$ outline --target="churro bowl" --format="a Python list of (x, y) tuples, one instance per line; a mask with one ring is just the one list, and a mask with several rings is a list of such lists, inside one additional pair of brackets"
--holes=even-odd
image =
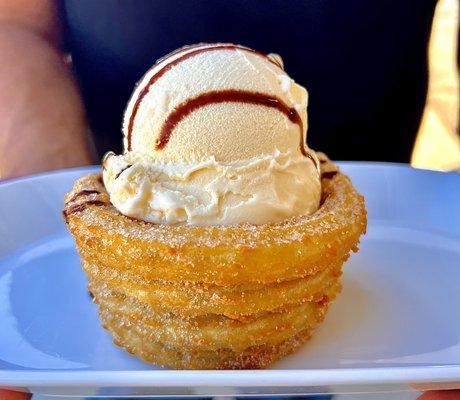
[(342, 266), (366, 229), (366, 213), (363, 198), (355, 190), (350, 181), (324, 154), (315, 152), (306, 146), (308, 92), (285, 72), (281, 58), (273, 54), (264, 54), (244, 46), (225, 43), (201, 44), (183, 47), (160, 60), (148, 70), (135, 89), (124, 114), (124, 150), (122, 154), (107, 153), (102, 162), (102, 174), (92, 174), (79, 179), (65, 199), (64, 217), (75, 240), (88, 281), (88, 288), (98, 306), (103, 326), (113, 335), (114, 343), (145, 361), (180, 369), (230, 369), (263, 368), (297, 348), (310, 337), (341, 289)]
[(88, 281), (88, 287), (98, 307), (103, 327), (113, 335), (114, 343), (145, 361), (180, 369), (230, 369), (263, 368), (297, 348), (311, 336), (316, 326), (323, 320), (327, 310), (341, 289), (342, 266), (352, 251), (357, 251), (359, 238), (366, 230), (366, 212), (363, 198), (353, 187), (349, 179), (324, 155), (317, 153), (321, 172), (321, 202), (317, 211), (309, 215), (294, 216), (278, 223), (256, 225), (247, 223), (224, 226), (184, 226), (155, 224), (124, 216), (112, 205), (100, 174), (91, 174), (79, 179), (65, 199), (64, 215), (68, 228), (74, 237)]

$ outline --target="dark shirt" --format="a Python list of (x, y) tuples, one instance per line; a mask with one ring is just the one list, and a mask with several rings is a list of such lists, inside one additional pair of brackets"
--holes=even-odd
[(100, 154), (110, 149), (120, 153), (122, 143), (121, 124), (123, 112), (135, 84), (157, 58), (183, 45), (201, 42), (231, 42), (248, 46), (264, 52), (276, 52), (282, 56), (287, 73), (309, 91), (309, 120), (308, 143), (313, 149), (325, 151), (333, 159), (379, 160), (408, 162), (424, 106), (427, 88), (427, 47), (435, 5), (435, 0), (218, 0), (65, 0), (62, 11), (68, 49), (72, 54), (75, 71), (81, 86), (92, 131)]

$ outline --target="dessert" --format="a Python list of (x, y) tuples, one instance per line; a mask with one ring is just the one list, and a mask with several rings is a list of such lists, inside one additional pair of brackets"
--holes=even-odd
[(75, 239), (88, 280), (88, 287), (98, 305), (103, 326), (113, 334), (115, 343), (144, 360), (166, 366), (191, 369), (240, 368), (262, 368), (299, 347), (312, 333), (341, 289), (342, 264), (357, 247), (359, 238), (366, 230), (366, 213), (363, 198), (356, 192), (348, 178), (323, 154), (314, 152), (305, 145), (307, 92), (285, 73), (279, 55), (265, 55), (245, 47), (229, 44), (200, 44), (182, 48), (158, 61), (139, 82), (127, 107), (123, 126), (125, 151), (122, 155), (109, 154), (104, 157), (102, 173), (90, 174), (79, 179), (65, 199), (64, 215), (68, 227)]

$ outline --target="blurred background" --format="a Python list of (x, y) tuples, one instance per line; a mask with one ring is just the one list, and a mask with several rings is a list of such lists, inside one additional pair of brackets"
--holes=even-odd
[(336, 0), (284, 1), (237, 0), (153, 1), (137, 0), (122, 2), (111, 0), (0, 0), (0, 180), (48, 170), (98, 163), (106, 150), (120, 152), (122, 146), (121, 123), (124, 109), (135, 84), (157, 58), (180, 46), (201, 42), (232, 42), (246, 45), (265, 52), (278, 52), (283, 58), (288, 74), (309, 91), (309, 127), (307, 141), (311, 148), (325, 152), (334, 160), (410, 162), (414, 167), (441, 170), (460, 169), (459, 119), (458, 28), (459, 0), (383, 0), (375, 3), (361, 0), (344, 3)]
[(414, 167), (439, 170), (445, 170), (460, 169), (460, 150), (458, 130), (459, 122), (459, 78), (457, 60), (459, 12), (459, 2), (455, 0), (442, 0), (437, 3), (429, 46), (429, 83), (427, 99), (420, 128), (417, 137), (412, 156), (411, 162)]

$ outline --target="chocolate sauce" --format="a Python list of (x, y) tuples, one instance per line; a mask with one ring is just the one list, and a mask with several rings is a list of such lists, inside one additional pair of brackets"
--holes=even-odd
[(317, 169), (319, 168), (318, 164), (316, 160), (311, 154), (311, 153), (305, 151), (303, 144), (303, 137), (301, 134), (301, 141), (300, 148), (303, 155), (311, 160), (315, 166), (316, 170)]
[(177, 58), (164, 66), (155, 73), (150, 79), (146, 85), (139, 94), (133, 107), (131, 115), (128, 123), (127, 136), (127, 151), (131, 151), (131, 143), (132, 131), (135, 117), (136, 117), (140, 104), (143, 98), (148, 92), (151, 86), (162, 76), (176, 65), (187, 59), (191, 58), (201, 53), (218, 50), (243, 50), (262, 56), (275, 65), (280, 67), (278, 63), (270, 58), (265, 54), (249, 48), (242, 46), (230, 44), (218, 44), (208, 47), (199, 47), (206, 44), (201, 45), (185, 47), (169, 54), (159, 61), (162, 62), (173, 56), (185, 51), (198, 47), (196, 50), (193, 50)]
[(321, 197), (319, 206), (321, 207), (325, 202), (329, 196), (329, 194), (325, 195), (322, 195)]
[(99, 194), (101, 193), (97, 190), (82, 190), (74, 195), (67, 203), (68, 204), (74, 201), (78, 198), (82, 196), (85, 196), (93, 194)]
[(68, 220), (68, 216), (75, 213), (80, 212), (86, 209), (88, 206), (92, 205), (99, 206), (108, 204), (104, 202), (99, 200), (89, 200), (89, 201), (69, 207), (69, 208), (63, 211), (63, 216), (67, 224)]
[(320, 299), (315, 303), (318, 304), (320, 306), (326, 305), (330, 300), (328, 296), (327, 295), (323, 295), (321, 299)]
[(303, 123), (301, 118), (296, 109), (288, 106), (279, 98), (261, 93), (249, 91), (233, 89), (225, 90), (207, 92), (190, 99), (179, 105), (170, 113), (164, 122), (158, 139), (156, 143), (156, 149), (161, 150), (166, 146), (176, 125), (184, 118), (197, 109), (210, 104), (229, 102), (249, 103), (274, 108), (283, 113), (288, 117), (290, 121), (298, 125), (301, 131), (300, 138), (300, 149), (303, 155), (312, 159), (314, 158), (305, 151), (303, 141)]
[(116, 174), (115, 179), (116, 179), (125, 171), (131, 167), (132, 167), (132, 165), (128, 165), (119, 172)]
[(116, 155), (115, 154), (113, 151), (108, 151), (110, 152), (105, 153), (102, 159), (102, 169), (105, 170), (106, 170), (106, 163), (109, 158)]
[(210, 44), (204, 43), (198, 43), (196, 44), (183, 46), (172, 51), (164, 56), (159, 58), (155, 63), (154, 66), (156, 66), (161, 63), (176, 55), (181, 53), (187, 51), (197, 48), (201, 48)]
[(324, 179), (331, 179), (339, 172), (337, 171), (327, 171), (329, 172), (325, 172), (321, 174), (321, 178)]

